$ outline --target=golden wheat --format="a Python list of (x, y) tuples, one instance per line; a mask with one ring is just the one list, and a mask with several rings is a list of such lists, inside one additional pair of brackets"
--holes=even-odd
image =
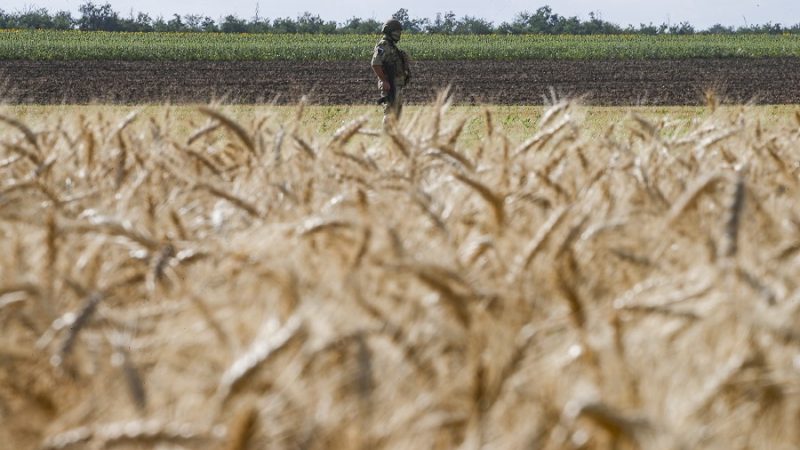
[[(302, 102), (284, 121), (270, 108), (247, 122), (218, 107), (202, 107), (198, 121), (180, 119), (167, 106), (148, 119), (144, 113), (65, 116), (34, 125), (0, 114), (0, 253), (0, 421), (0, 442), (11, 448), (458, 448), (794, 448), (798, 441), (799, 321), (797, 171), (793, 160), (798, 128), (764, 121), (745, 108), (722, 107), (710, 96), (708, 112), (687, 125), (633, 113), (600, 133), (587, 131), (578, 103), (554, 100), (529, 136), (507, 137), (501, 122), (488, 107), (471, 117), (453, 113), (445, 93), (434, 104), (379, 131), (368, 129), (369, 116), (347, 121), (329, 136), (312, 133), (298, 122), (308, 110)], [(486, 125), (480, 140), (467, 144), (470, 124)]]

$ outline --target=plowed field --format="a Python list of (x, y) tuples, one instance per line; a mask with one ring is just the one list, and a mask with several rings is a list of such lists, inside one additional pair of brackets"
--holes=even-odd
[[(800, 58), (767, 58), (763, 59), (716, 59), (573, 61), (528, 60), (520, 61), (414, 61), (414, 80), (405, 92), (407, 101), (413, 103), (429, 102), (441, 88), (451, 84), (457, 103), (542, 104), (553, 89), (560, 96), (583, 96), (589, 105), (691, 105), (704, 103), (704, 92), (711, 89), (726, 101), (766, 104), (800, 104)], [(233, 103), (252, 103), (263, 102), (294, 103), (305, 94), (313, 104), (371, 104), (378, 96), (375, 78), (366, 61), (315, 62), (279, 61), (249, 62), (77, 61), (0, 61), (0, 95), (4, 101), (15, 103), (88, 103), (93, 102), (136, 103), (151, 102), (193, 103), (217, 100)]]

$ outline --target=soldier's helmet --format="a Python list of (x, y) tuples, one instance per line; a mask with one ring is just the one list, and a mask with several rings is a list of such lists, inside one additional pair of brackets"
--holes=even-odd
[(395, 19), (388, 19), (383, 25), (381, 32), (383, 34), (389, 34), (393, 32), (402, 31), (403, 27), (401, 22)]

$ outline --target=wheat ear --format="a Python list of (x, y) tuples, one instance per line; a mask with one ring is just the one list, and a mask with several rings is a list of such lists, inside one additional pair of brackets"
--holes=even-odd
[(256, 154), (256, 148), (252, 138), (244, 129), (240, 124), (220, 112), (208, 107), (199, 107), (200, 112), (209, 116), (219, 121), (224, 126), (233, 132), (241, 141), (252, 154)]

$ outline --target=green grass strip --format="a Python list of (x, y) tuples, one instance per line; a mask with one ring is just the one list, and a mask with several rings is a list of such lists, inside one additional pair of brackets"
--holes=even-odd
[[(196, 60), (219, 61), (250, 60), (368, 60), (378, 36), (352, 35), (242, 34), (200, 33), (120, 33), (40, 30), (32, 31), (0, 31), (0, 60), (79, 60), (83, 59), (116, 60)], [(551, 59), (569, 60), (608, 59), (736, 58), (800, 57), (800, 35), (662, 35), (658, 36), (618, 35), (573, 36), (567, 35), (491, 35), (485, 36), (405, 35), (400, 44), (417, 60), (478, 60)]]

